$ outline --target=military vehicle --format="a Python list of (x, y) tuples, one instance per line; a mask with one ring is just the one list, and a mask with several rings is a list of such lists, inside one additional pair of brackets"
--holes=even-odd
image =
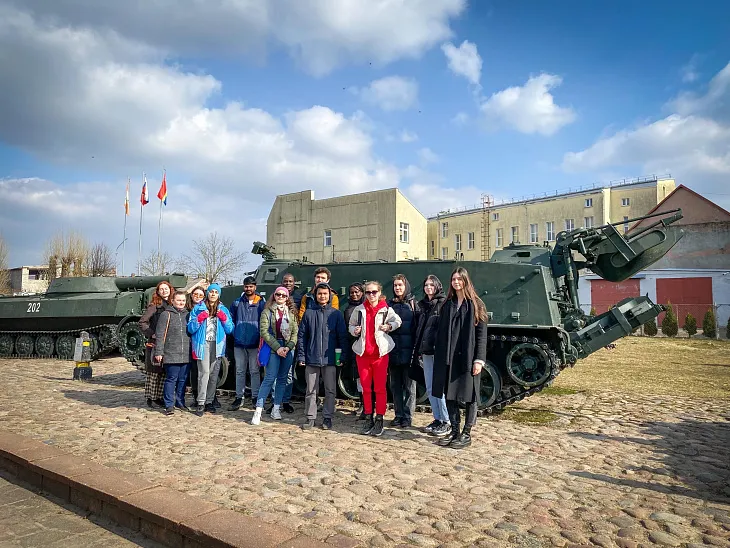
[(150, 300), (159, 281), (169, 281), (174, 287), (183, 287), (189, 282), (186, 276), (177, 273), (166, 276), (115, 277), (63, 277), (52, 280), (46, 293), (27, 296), (0, 297), (0, 357), (38, 357), (68, 360), (72, 359), (76, 339), (82, 330), (89, 332), (92, 340), (92, 358), (96, 359), (102, 355), (119, 349), (128, 360), (139, 367), (144, 365), (144, 338), (137, 323)]
[[(416, 298), (422, 298), (421, 285), (427, 274), (435, 274), (448, 289), (451, 274), (458, 265), (466, 268), (488, 311), (489, 321), (488, 361), (481, 374), (480, 407), (487, 412), (495, 411), (535, 393), (550, 385), (560, 371), (633, 331), (665, 310), (645, 296), (624, 299), (604, 314), (589, 317), (581, 308), (578, 293), (579, 271), (586, 269), (609, 281), (623, 281), (657, 261), (669, 251), (684, 234), (678, 226), (669, 226), (682, 217), (681, 209), (628, 220), (633, 222), (654, 217), (654, 222), (635, 232), (623, 236), (616, 227), (624, 222), (560, 232), (553, 246), (511, 244), (493, 254), (489, 261), (435, 260), (388, 262), (382, 261), (315, 264), (302, 260), (277, 259), (274, 248), (255, 241), (252, 252), (265, 258), (254, 274), (259, 292), (267, 297), (281, 282), (284, 274), (291, 273), (309, 292), (316, 267), (325, 266), (332, 272), (331, 285), (338, 291), (342, 309), (347, 303), (346, 289), (350, 283), (376, 279), (383, 283), (385, 291), (389, 293), (392, 276), (400, 272), (410, 280)], [(344, 394), (357, 397), (353, 372), (342, 367), (338, 385)], [(228, 304), (242, 293), (242, 286), (230, 286), (223, 289), (223, 303)]]

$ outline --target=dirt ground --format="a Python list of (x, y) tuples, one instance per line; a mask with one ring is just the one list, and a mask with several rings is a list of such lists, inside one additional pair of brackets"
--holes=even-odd
[(606, 390), (655, 395), (665, 395), (730, 400), (730, 341), (671, 338), (655, 338), (632, 336), (617, 341), (614, 349), (603, 349), (580, 361), (573, 367), (560, 373), (553, 386), (557, 389), (588, 390)]

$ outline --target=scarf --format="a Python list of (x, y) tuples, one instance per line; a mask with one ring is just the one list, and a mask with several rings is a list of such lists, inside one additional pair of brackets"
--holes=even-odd
[(282, 340), (288, 341), (291, 333), (289, 317), (289, 310), (286, 304), (279, 305), (277, 304), (272, 308), (275, 313), (276, 332), (281, 334)]

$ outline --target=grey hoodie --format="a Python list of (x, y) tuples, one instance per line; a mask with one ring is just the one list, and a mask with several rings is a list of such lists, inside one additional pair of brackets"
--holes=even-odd
[(160, 315), (156, 328), (156, 337), (155, 356), (163, 356), (163, 364), (183, 364), (190, 362), (190, 338), (187, 331), (188, 312), (186, 309), (178, 310), (171, 305), (167, 305), (164, 310)]

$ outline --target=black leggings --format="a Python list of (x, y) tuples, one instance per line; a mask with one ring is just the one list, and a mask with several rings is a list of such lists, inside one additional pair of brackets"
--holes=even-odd
[[(458, 401), (446, 399), (446, 404), (452, 428), (458, 429), (461, 421), (461, 414)], [(478, 406), (476, 402), (466, 402), (465, 417), (465, 426), (471, 427), (476, 424)]]

